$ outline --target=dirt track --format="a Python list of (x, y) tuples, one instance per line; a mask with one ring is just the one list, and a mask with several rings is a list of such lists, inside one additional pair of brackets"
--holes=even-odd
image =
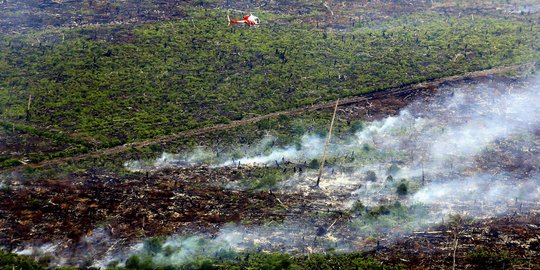
[[(115, 147), (101, 149), (88, 153), (72, 157), (59, 158), (45, 161), (38, 163), (22, 165), (5, 169), (0, 171), (9, 171), (23, 168), (27, 166), (40, 167), (65, 164), (69, 161), (74, 161), (83, 160), (88, 158), (121, 153), (131, 148), (140, 148), (151, 145), (169, 142), (181, 137), (188, 137), (211, 133), (217, 131), (225, 130), (271, 118), (277, 117), (282, 115), (293, 116), (324, 109), (332, 109), (335, 105), (335, 100), (315, 104), (311, 106), (285, 111), (280, 111), (264, 115), (233, 121), (227, 124), (220, 124), (212, 126), (175, 133), (158, 138), (120, 145)], [(463, 80), (479, 78), (491, 75), (515, 71), (530, 69), (534, 67), (534, 63), (530, 62), (524, 64), (514, 65), (479, 71), (471, 72), (461, 75), (447, 77), (432, 81), (415, 84), (357, 96), (344, 98), (340, 99), (339, 106), (343, 106), (396, 95), (406, 95), (428, 89), (434, 88), (446, 83), (458, 82)]]

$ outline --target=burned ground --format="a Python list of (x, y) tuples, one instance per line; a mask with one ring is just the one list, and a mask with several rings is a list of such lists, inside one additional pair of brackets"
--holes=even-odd
[[(274, 160), (270, 166), (233, 165), (212, 167), (186, 164), (180, 159), (167, 168), (158, 167), (122, 174), (110, 174), (101, 170), (102, 164), (91, 164), (70, 175), (32, 178), (15, 177), (0, 190), (2, 216), (0, 237), (3, 245), (16, 249), (48, 243), (61, 243), (61, 252), (68, 252), (72, 264), (77, 265), (86, 248), (94, 249), (96, 234), (109, 239), (103, 243), (104, 250), (95, 253), (96, 258), (107, 253), (111, 240), (115, 249), (122, 249), (151, 236), (201, 234), (218, 235), (227, 223), (249, 228), (267, 224), (277, 225), (272, 240), (264, 242), (253, 236), (261, 251), (277, 250), (297, 254), (327, 250), (328, 244), (357, 250), (374, 248), (379, 259), (393, 264), (402, 263), (410, 267), (449, 266), (448, 253), (453, 237), (447, 228), (430, 227), (429, 233), (406, 236), (408, 228), (379, 228), (379, 217), (383, 220), (395, 216), (399, 222), (411, 222), (400, 216), (411, 214), (414, 209), (401, 207), (407, 200), (406, 196), (395, 193), (394, 187), (399, 181), (380, 179), (387, 176), (378, 174), (375, 180), (366, 178), (361, 174), (344, 175), (351, 169), (350, 159), (347, 155), (329, 157), (327, 179), (319, 189), (312, 187), (316, 170), (310, 167), (310, 160)], [(481, 260), (489, 260), (498, 268), (500, 263), (523, 265), (527, 258), (536, 258), (535, 244), (538, 226), (535, 218), (538, 201), (515, 201), (511, 198), (501, 199), (501, 205), (483, 205), (478, 211), (475, 199), (465, 200), (457, 196), (455, 201), (432, 205), (434, 212), (440, 207), (450, 207), (480, 218), (490, 217), (489, 210), (495, 213), (513, 211), (518, 218), (507, 217), (477, 221), (469, 224), (461, 224), (456, 255), (458, 266), (479, 267)], [(534, 131), (531, 138), (513, 137), (496, 141), (460, 172), (441, 172), (444, 177), (463, 177), (473, 174), (501, 175), (510, 172), (509, 179), (517, 185), (534, 176), (539, 170), (537, 161), (540, 142)], [(454, 91), (438, 91), (434, 88), (429, 91), (417, 92), (400, 92), (396, 96), (376, 95), (365, 101), (344, 105), (339, 114), (340, 127), (347, 127), (346, 122), (361, 119), (375, 120), (391, 115), (396, 115), (402, 108), (420, 101), (432, 104), (430, 109), (422, 114), (435, 113), (446, 105), (439, 100), (453, 95)], [(388, 187), (389, 192), (365, 193), (374, 198), (356, 210), (344, 206), (356, 190), (371, 183)], [(283, 185), (278, 188), (255, 188), (244, 183), (252, 180), (254, 175), (268, 175), (275, 172), (285, 175)], [(427, 171), (425, 179), (408, 179), (410, 183), (429, 184), (435, 175)], [(491, 239), (483, 236), (486, 226), (496, 227), (489, 233), (501, 236)], [(298, 224), (304, 226), (294, 238), (287, 234)], [(518, 243), (530, 243), (529, 253), (523, 253)], [(466, 121), (467, 117), (458, 118), (449, 113), (447, 121)], [(331, 182), (344, 177), (349, 179), (333, 188)], [(214, 139), (205, 132), (205, 139), (208, 144)], [(288, 238), (293, 242), (280, 244), (280, 240)], [(406, 160), (394, 160), (401, 167)], [(365, 232), (373, 233), (377, 237), (366, 237)], [(337, 136), (345, 134), (347, 130), (337, 131)], [(406, 239), (396, 241), (396, 234)], [(499, 80), (483, 82), (497, 84)], [(417, 105), (407, 109), (424, 108)], [(12, 175), (25, 172), (15, 170)], [(473, 244), (483, 246), (475, 250)], [(504, 95), (494, 90), (493, 95)], [(426, 259), (429, 253), (432, 260)], [(300, 167), (305, 176), (301, 176)]]
[(456, 226), (442, 226), (429, 231), (417, 232), (387, 247), (381, 247), (369, 253), (384, 262), (395, 264), (402, 264), (408, 269), (452, 269), (455, 249), (455, 269), (540, 269), (540, 217), (538, 210), (524, 215), (514, 215), (492, 219), (460, 224)]
[[(30, 241), (44, 242), (62, 240), (77, 243), (83, 235), (89, 235), (96, 226), (103, 226), (109, 229), (111, 237), (134, 239), (145, 236), (162, 235), (183, 232), (210, 232), (220, 225), (229, 222), (240, 222), (257, 223), (281, 220), (288, 214), (281, 208), (276, 196), (264, 191), (239, 191), (223, 189), (222, 185), (230, 181), (237, 180), (241, 175), (251, 173), (249, 168), (233, 169), (229, 168), (215, 169), (202, 167), (189, 169), (168, 170), (142, 175), (119, 179), (103, 175), (72, 175), (70, 179), (37, 181), (29, 183), (22, 183), (0, 191), (2, 199), (2, 244), (14, 246)], [(280, 197), (281, 202), (290, 205), (300, 204), (301, 200), (292, 196)]]
[[(451, 89), (456, 82), (468, 87), (477, 83), (513, 85), (513, 79), (492, 80), (485, 75), (534, 69), (538, 64), (537, 28), (540, 14), (532, 1), (477, 1), (472, 5), (458, 1), (104, 1), (98, 0), (0, 1), (0, 41), (4, 45), (0, 59), (3, 104), (0, 137), (0, 247), (39, 258), (53, 257), (50, 265), (76, 265), (81, 267), (108, 261), (125, 261), (122, 252), (156, 239), (178, 241), (182, 253), (182, 237), (204, 240), (212, 245), (236, 237), (228, 249), (285, 253), (296, 255), (371, 250), (367, 253), (386, 263), (415, 269), (428, 268), (506, 269), (539, 269), (539, 220), (540, 130), (529, 130), (535, 110), (501, 116), (481, 106), (460, 104), (447, 113), (447, 97), (461, 93)], [(288, 159), (277, 155), (261, 163), (244, 162), (260, 140), (273, 140), (266, 153), (320, 147), (334, 103), (338, 96), (341, 100), (334, 135), (341, 149), (329, 154), (320, 187), (314, 187), (320, 154)], [(516, 130), (486, 143), (479, 139), (482, 150), (460, 156), (459, 142), (443, 131), (489, 114)], [(255, 11), (264, 22), (257, 28), (226, 27), (225, 16), (235, 17)], [(416, 132), (417, 122), (422, 131), (451, 143), (437, 151), (445, 157), (429, 163), (431, 140)], [(187, 162), (199, 149), (221, 163)], [(495, 86), (491, 97), (471, 97), (483, 105), (508, 93)], [(499, 123), (486, 121), (474, 129), (486, 130)], [(193, 253), (214, 256), (203, 247)], [(391, 126), (394, 119), (411, 125)], [(318, 143), (302, 145), (305, 137)], [(377, 134), (388, 123), (390, 132)], [(437, 123), (430, 113), (444, 116)], [(473, 193), (490, 193), (487, 200)], [(450, 134), (467, 138), (470, 132)], [(160, 155), (171, 160), (159, 164)], [(448, 213), (461, 213), (445, 221)], [(358, 133), (368, 126), (374, 132)]]

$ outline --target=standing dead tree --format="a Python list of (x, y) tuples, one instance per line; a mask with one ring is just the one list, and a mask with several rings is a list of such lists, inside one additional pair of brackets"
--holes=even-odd
[(30, 109), (31, 107), (32, 96), (30, 93), (28, 100), (26, 111), (26, 121), (30, 121), (31, 115)]
[(326, 142), (325, 147), (320, 165), (316, 185), (316, 187), (319, 187), (320, 180), (322, 175), (324, 166), (329, 145), (331, 138), (333, 126), (335, 119), (336, 114), (339, 103), (339, 99), (337, 99), (336, 102), (330, 126), (329, 131)]
[(470, 220), (467, 217), (457, 214), (455, 215), (450, 215), (449, 220), (449, 225), (451, 230), (453, 234), (453, 238), (452, 259), (452, 269), (455, 270), (456, 268), (456, 255), (458, 247), (459, 236), (462, 232), (463, 231), (463, 227), (467, 225), (467, 224)]

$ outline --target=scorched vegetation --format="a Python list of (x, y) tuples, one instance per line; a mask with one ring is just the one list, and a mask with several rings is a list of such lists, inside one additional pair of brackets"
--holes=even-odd
[[(538, 8), (534, 1), (475, 1), (475, 5), (462, 1), (153, 1), (69, 1), (0, 1), (0, 119), (0, 269), (49, 269), (60, 267), (132, 269), (539, 269), (540, 149), (540, 81), (536, 69), (540, 60)], [(256, 27), (227, 26), (227, 14), (235, 18), (253, 11), (263, 22)]]

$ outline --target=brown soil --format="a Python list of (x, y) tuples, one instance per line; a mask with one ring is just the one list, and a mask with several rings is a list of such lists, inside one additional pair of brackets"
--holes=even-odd
[(442, 226), (431, 231), (415, 233), (387, 247), (380, 247), (370, 253), (383, 262), (403, 265), (408, 269), (452, 269), (454, 262), (454, 247), (455, 249), (455, 269), (540, 269), (540, 212), (536, 211), (525, 215), (508, 216), (462, 224), (457, 226)]
[(226, 222), (247, 222), (255, 224), (272, 220), (280, 221), (287, 215), (281, 204), (298, 205), (303, 198), (294, 194), (279, 199), (272, 193), (260, 191), (241, 191), (224, 189), (223, 184), (240, 179), (244, 175), (249, 174), (252, 168), (218, 168), (198, 167), (172, 170), (164, 170), (148, 175), (141, 174), (120, 179), (105, 175), (88, 174), (74, 175), (64, 180), (41, 180), (16, 186), (12, 189), (2, 189), (0, 193), (0, 245), (13, 246), (26, 242), (46, 242), (62, 240), (76, 244), (82, 236), (91, 234), (98, 224), (108, 227), (111, 238), (134, 239), (147, 236), (171, 234), (177, 232), (210, 232)]

